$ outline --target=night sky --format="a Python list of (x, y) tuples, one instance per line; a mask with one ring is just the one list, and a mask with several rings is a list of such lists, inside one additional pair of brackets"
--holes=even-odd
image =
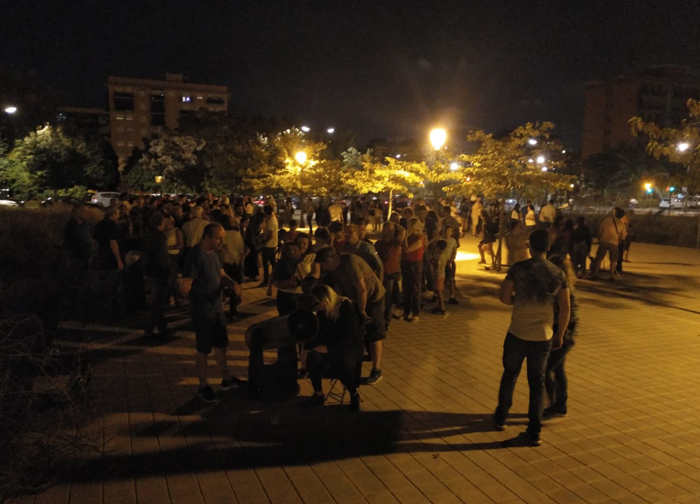
[(40, 82), (67, 93), (67, 106), (105, 106), (107, 75), (162, 78), (165, 72), (184, 73), (188, 81), (229, 85), (232, 108), (250, 113), (292, 117), (317, 126), (355, 129), (362, 141), (378, 136), (423, 138), (428, 128), (439, 122), (461, 137), (466, 128), (482, 128), (495, 132), (532, 120), (553, 120), (558, 132), (573, 148), (579, 143), (583, 107), (582, 88), (584, 82), (649, 66), (671, 64), (700, 68), (700, 1), (582, 1), (564, 0), (479, 2), (350, 0), (302, 1), (66, 0), (3, 0), (1, 10), (0, 65), (22, 70), (36, 70)]

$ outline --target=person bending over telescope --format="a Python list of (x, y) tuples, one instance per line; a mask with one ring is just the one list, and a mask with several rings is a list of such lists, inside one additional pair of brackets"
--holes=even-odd
[(311, 294), (319, 322), (319, 333), (307, 346), (309, 351), (306, 361), (306, 367), (315, 393), (308, 402), (309, 406), (323, 406), (325, 399), (322, 387), (323, 375), (338, 378), (350, 394), (350, 407), (352, 411), (360, 411), (360, 396), (357, 390), (359, 386), (364, 349), (363, 344), (364, 323), (349, 299), (338, 295), (333, 289), (325, 285), (319, 285), (313, 289)]

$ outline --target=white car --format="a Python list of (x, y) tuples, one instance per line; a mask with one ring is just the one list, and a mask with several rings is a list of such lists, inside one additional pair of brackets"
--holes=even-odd
[(19, 203), (13, 200), (5, 199), (0, 199), (0, 206), (15, 207), (21, 206), (19, 204)]
[(91, 203), (104, 207), (108, 207), (111, 199), (120, 197), (120, 193), (114, 192), (97, 192), (92, 196)]
[(659, 203), (659, 208), (668, 209), (668, 208), (675, 209), (679, 209), (683, 208), (683, 198), (673, 198), (672, 201), (668, 198), (663, 198)]

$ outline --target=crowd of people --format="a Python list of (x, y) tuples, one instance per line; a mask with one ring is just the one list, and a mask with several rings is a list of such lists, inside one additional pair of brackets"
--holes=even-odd
[[(325, 401), (321, 381), (329, 365), (350, 393), (352, 410), (359, 410), (362, 360), (372, 361), (371, 372), (361, 382), (372, 386), (382, 379), (382, 344), (390, 327), (399, 320), (415, 324), (425, 311), (425, 303), (433, 302), (428, 314), (445, 314), (447, 304), (458, 304), (455, 287), (456, 257), (461, 239), (469, 233), (480, 238), (479, 250), (483, 264), (487, 255), (494, 256), (492, 245), (501, 231), (500, 220), (510, 216), (505, 237), (511, 266), (501, 291), (501, 301), (514, 307), (511, 325), (504, 347), (504, 372), (493, 426), (504, 429), (514, 387), (523, 359), (528, 358), (528, 381), (531, 386), (529, 439), (538, 445), (545, 389), (551, 401), (546, 416), (566, 415), (567, 388), (563, 362), (572, 345), (577, 318), (573, 284), (585, 274), (593, 239), (583, 217), (574, 222), (565, 218), (551, 200), (536, 216), (531, 202), (504, 213), (495, 202), (485, 206), (480, 197), (464, 198), (458, 207), (452, 200), (437, 200), (430, 207), (425, 200), (399, 201), (390, 214), (379, 201), (362, 198), (314, 203), (309, 199), (301, 205), (302, 224), (309, 232), (299, 231), (291, 199), (285, 200), (280, 210), (272, 197), (257, 206), (250, 197), (235, 200), (209, 195), (191, 201), (185, 196), (125, 196), (111, 201), (102, 220), (91, 230), (86, 208), (78, 205), (65, 229), (65, 240), (76, 282), (92, 267), (122, 275), (135, 299), (145, 299), (146, 284), (151, 290), (144, 336), (158, 338), (169, 334), (164, 311), (187, 296), (195, 331), (200, 398), (209, 402), (217, 399), (207, 377), (207, 357), (213, 350), (223, 389), (246, 385), (227, 370), (227, 322), (236, 318), (244, 282), (259, 282), (269, 296), (275, 295), (279, 316), (289, 315), (302, 306), (314, 310), (320, 322), (319, 334), (299, 352), (299, 378), (309, 377), (315, 391), (308, 404), (321, 406)], [(591, 279), (597, 276), (606, 253), (611, 257), (610, 279), (614, 278), (628, 243), (630, 225), (622, 210), (602, 222), (598, 236), (600, 246), (591, 266)], [(376, 243), (368, 238), (368, 227), (382, 231)]]

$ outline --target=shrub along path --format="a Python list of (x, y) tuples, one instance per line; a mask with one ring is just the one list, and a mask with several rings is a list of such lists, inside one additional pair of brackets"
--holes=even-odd
[[(498, 304), (497, 291), (503, 276), (479, 270), (474, 259), (459, 262), (460, 303), (443, 316), (424, 314), (416, 324), (394, 321), (385, 345), (384, 380), (373, 387), (361, 387), (363, 412), (356, 416), (333, 404), (315, 412), (301, 408), (305, 396), (283, 403), (250, 402), (241, 391), (219, 392), (220, 402), (207, 406), (192, 398), (197, 386), (194, 374), (194, 338), (187, 319), (180, 316), (180, 331), (168, 341), (152, 343), (128, 328), (102, 336), (95, 325), (91, 345), (99, 359), (93, 387), (104, 416), (89, 428), (99, 436), (104, 454), (80, 458), (46, 493), (13, 501), (37, 503), (325, 503), (592, 503), (697, 502), (700, 494), (700, 404), (696, 399), (700, 371), (697, 362), (700, 351), (700, 254), (695, 250), (634, 244), (625, 276), (619, 282), (579, 282), (581, 328), (567, 367), (570, 379), (569, 417), (545, 425), (542, 448), (526, 447), (519, 436), (526, 424), (527, 387), (524, 375), (517, 386), (512, 417), (505, 432), (493, 432), (490, 425), (501, 371), (501, 348), (509, 320), (509, 308)], [(245, 284), (244, 321), (230, 325), (232, 366), (238, 376), (246, 375), (247, 355), (242, 333), (249, 324), (270, 317), (275, 309), (260, 288)], [(461, 251), (475, 253), (476, 242), (468, 238)], [(310, 385), (303, 381), (301, 396), (310, 395)]]

